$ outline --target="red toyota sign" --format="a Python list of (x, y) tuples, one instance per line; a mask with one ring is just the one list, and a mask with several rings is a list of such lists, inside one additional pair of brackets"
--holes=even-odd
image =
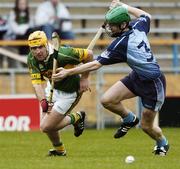
[(0, 131), (24, 131), (37, 130), (39, 129), (40, 119), (40, 108), (38, 100), (34, 98), (0, 98)]

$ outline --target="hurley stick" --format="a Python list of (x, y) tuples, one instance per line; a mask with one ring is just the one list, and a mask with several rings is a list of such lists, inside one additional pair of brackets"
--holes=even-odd
[[(55, 32), (53, 32), (52, 37), (52, 44), (54, 48), (55, 55), (56, 55), (54, 59), (53, 60), (53, 67), (52, 74), (55, 74), (56, 72), (57, 64), (57, 60), (56, 59), (58, 55), (58, 51), (60, 46), (60, 40), (59, 35)], [(51, 87), (50, 94), (48, 102), (49, 101), (50, 104), (52, 101), (54, 86), (54, 81), (51, 77)]]

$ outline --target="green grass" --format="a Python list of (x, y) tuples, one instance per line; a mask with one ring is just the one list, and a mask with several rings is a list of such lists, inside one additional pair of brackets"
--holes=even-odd
[[(63, 141), (65, 144), (67, 151), (67, 157), (46, 157), (45, 155), (51, 146), (51, 145), (45, 134), (38, 132), (0, 132), (0, 169), (171, 169), (180, 169), (180, 128), (164, 128), (163, 131), (168, 138), (171, 146), (168, 155), (164, 157), (155, 156), (151, 153), (154, 145), (154, 141), (145, 134), (141, 130), (133, 129), (122, 139), (114, 139), (113, 136), (115, 129), (108, 129), (100, 131), (94, 130), (86, 130), (81, 137), (77, 138), (73, 136), (72, 130), (66, 130), (62, 131)], [(131, 164), (126, 164), (124, 160), (127, 155), (133, 155), (137, 161)]]

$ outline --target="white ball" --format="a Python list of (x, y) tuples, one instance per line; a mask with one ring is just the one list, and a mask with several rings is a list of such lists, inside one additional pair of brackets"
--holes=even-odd
[(135, 160), (135, 158), (131, 155), (130, 155), (125, 158), (125, 162), (129, 164), (134, 162)]

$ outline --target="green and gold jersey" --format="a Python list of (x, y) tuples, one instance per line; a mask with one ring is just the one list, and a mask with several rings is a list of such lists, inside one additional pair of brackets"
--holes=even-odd
[[(50, 54), (46, 60), (40, 62), (34, 57), (33, 56), (31, 52), (29, 53), (27, 62), (28, 64), (29, 71), (31, 76), (32, 84), (41, 84), (47, 81), (45, 80), (48, 79), (51, 81), (52, 72), (53, 66), (53, 59), (56, 58), (57, 62), (57, 67), (72, 68), (76, 65), (77, 65), (87, 59), (88, 55), (88, 51), (85, 49), (76, 48), (68, 47), (64, 47), (62, 46), (59, 48), (58, 55), (54, 53)], [(57, 82), (55, 82), (54, 87), (56, 89), (66, 92), (71, 93), (79, 90), (79, 83), (80, 79), (79, 75), (71, 75), (73, 76), (69, 76), (61, 81)]]

